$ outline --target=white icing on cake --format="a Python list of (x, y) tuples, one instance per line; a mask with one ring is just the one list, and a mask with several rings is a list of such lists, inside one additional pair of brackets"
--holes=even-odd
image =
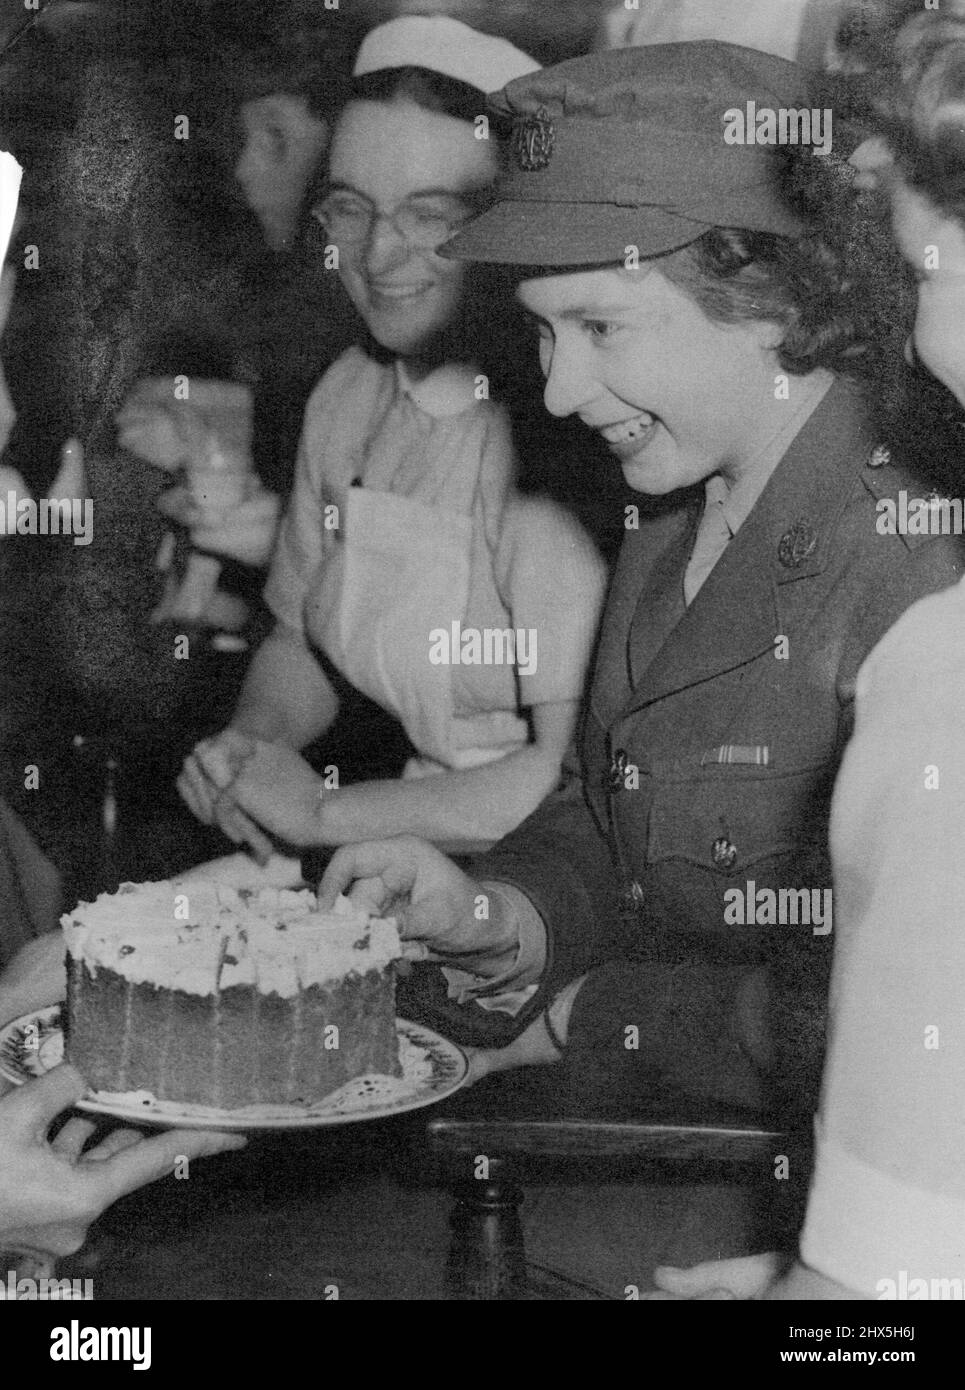
[(266, 888), (247, 891), (207, 881), (185, 883), (172, 880), (146, 884), (123, 884), (115, 894), (101, 894), (93, 904), (83, 903), (61, 919), (69, 954), (94, 972), (105, 966), (130, 981), (206, 996), (236, 985), (254, 985), (261, 993), (290, 998), (307, 987), (332, 983), (352, 974), (384, 969), (402, 953), (395, 921), (367, 916), (341, 897), (331, 912), (318, 912), (316, 896), (310, 891)]

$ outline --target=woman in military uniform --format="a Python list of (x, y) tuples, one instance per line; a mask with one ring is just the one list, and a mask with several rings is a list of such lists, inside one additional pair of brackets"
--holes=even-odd
[[(814, 1169), (798, 1264), (777, 1283), (774, 1257), (710, 1262), (688, 1270), (663, 1269), (656, 1278), (662, 1288), (678, 1296), (703, 1297), (723, 1288), (744, 1297), (915, 1299), (945, 1297), (961, 1275), (965, 1245), (965, 1173), (961, 1159), (965, 1130), (961, 1104), (964, 1052), (960, 1023), (965, 947), (956, 906), (965, 886), (960, 846), (965, 810), (965, 787), (954, 772), (965, 760), (963, 721), (965, 585), (960, 583), (911, 607), (876, 646), (858, 673), (854, 729), (836, 786), (830, 835), (839, 925), (829, 1012), (829, 1041), (815, 1135)], [(880, 136), (865, 142), (853, 157), (866, 187), (880, 187), (889, 197), (895, 239), (920, 284), (913, 344), (920, 361), (949, 392), (960, 430), (965, 420), (965, 157), (960, 116), (965, 92), (965, 8), (917, 14), (881, 52), (875, 79)]]
[(779, 145), (724, 141), (731, 112), (770, 111), (776, 138), (781, 111), (810, 107), (804, 76), (791, 63), (730, 45), (695, 42), (595, 55), (511, 83), (494, 108), (515, 121), (513, 156), (493, 207), (449, 244), (451, 254), (517, 266), (518, 296), (538, 328), (547, 408), (600, 431), (638, 494), (609, 597), (582, 731), (580, 772), (466, 876), (415, 840), (357, 846), (338, 853), (325, 880), (328, 891), (364, 878), (356, 893), (379, 905), (407, 893), (406, 933), (428, 940), (437, 961), (437, 1019), (465, 1041), (504, 1048), (489, 1058), (500, 1066), (565, 1057), (570, 1081), (597, 1102), (645, 1084), (742, 1105), (786, 1102), (813, 1109), (823, 1047), (823, 1013), (833, 937), (833, 909), (818, 920), (830, 883), (828, 820), (831, 789), (851, 727), (856, 674), (868, 651), (915, 599), (951, 585), (962, 569), (957, 539), (877, 534), (878, 501), (927, 490), (876, 436), (862, 392), (846, 373), (856, 351), (856, 308), (833, 252), (800, 217), (786, 195), (787, 150)]

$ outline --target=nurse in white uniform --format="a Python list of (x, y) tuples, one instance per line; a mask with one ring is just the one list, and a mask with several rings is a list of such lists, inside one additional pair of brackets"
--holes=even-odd
[[(265, 854), (268, 834), (294, 846), (331, 845), (401, 833), (416, 834), (455, 848), (494, 842), (525, 818), (556, 784), (575, 720), (605, 584), (604, 568), (595, 547), (573, 518), (552, 503), (516, 492), (510, 420), (503, 406), (489, 398), (469, 326), (467, 270), (436, 250), (486, 199), (497, 168), (496, 139), (474, 117), (485, 110), (483, 94), (538, 66), (517, 48), (445, 18), (402, 18), (372, 31), (359, 50), (354, 91), (334, 131), (325, 193), (315, 211), (329, 246), (338, 249), (338, 274), (375, 343), (347, 351), (319, 382), (307, 406), (294, 488), (265, 593), (278, 625), (255, 656), (230, 729), (195, 749), (178, 784), (194, 813)], [(319, 778), (297, 752), (330, 728), (339, 706), (315, 652), (321, 652), (351, 684), (398, 718), (416, 751), (401, 778), (336, 788), (337, 775)]]

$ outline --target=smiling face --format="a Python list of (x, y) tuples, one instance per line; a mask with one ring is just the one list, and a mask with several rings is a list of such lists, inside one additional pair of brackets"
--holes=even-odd
[(896, 176), (890, 183), (893, 231), (899, 247), (918, 279), (918, 306), (914, 334), (914, 343), (919, 356), (931, 372), (965, 404), (965, 227), (958, 221), (946, 216), (923, 195)]
[(466, 268), (458, 262), (443, 259), (435, 250), (416, 247), (406, 240), (388, 218), (405, 204), (425, 210), (463, 211), (461, 202), (491, 185), (497, 169), (489, 142), (477, 140), (470, 123), (424, 109), (407, 100), (388, 103), (358, 101), (350, 103), (340, 119), (332, 143), (329, 173), (330, 188), (367, 200), (380, 214), (364, 240), (339, 244), (339, 273), (347, 292), (375, 338), (384, 347), (403, 356), (417, 356), (457, 318), (462, 302)]
[(546, 380), (544, 400), (551, 415), (576, 415), (601, 434), (621, 464), (628, 485), (641, 492), (659, 496), (699, 482), (720, 471), (732, 482), (778, 428), (788, 405), (775, 399), (775, 376), (781, 369), (774, 349), (781, 336), (778, 326), (768, 323), (721, 324), (711, 321), (693, 299), (651, 266), (635, 272), (609, 268), (523, 281), (517, 297), (539, 326), (541, 363)]

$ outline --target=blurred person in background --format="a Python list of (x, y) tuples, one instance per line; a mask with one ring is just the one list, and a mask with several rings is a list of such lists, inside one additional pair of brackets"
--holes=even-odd
[[(225, 506), (205, 505), (183, 477), (158, 497), (160, 512), (187, 532), (196, 551), (228, 563), (228, 591), (243, 594), (254, 605), (271, 555), (281, 511), (290, 491), (301, 420), (310, 390), (323, 370), (360, 334), (359, 320), (338, 290), (337, 277), (319, 257), (308, 214), (330, 136), (333, 118), (343, 101), (361, 26), (350, 17), (325, 11), (312, 26), (298, 28), (290, 9), (266, 15), (261, 5), (248, 14), (244, 32), (232, 31), (236, 57), (221, 99), (234, 108), (234, 130), (223, 139), (224, 162), (232, 163), (233, 194), (225, 185), (222, 200), (243, 229), (251, 230), (236, 203), (242, 200), (259, 225), (237, 267), (237, 301), (218, 323), (184, 323), (150, 344), (138, 379), (117, 417), (120, 446), (158, 467), (186, 472), (203, 466), (206, 442), (237, 449), (229, 419), (243, 387), (250, 393), (251, 422), (241, 432), (247, 464), (256, 483), (245, 498)], [(230, 362), (230, 378), (222, 382), (187, 366), (207, 337), (211, 362), (220, 355)], [(194, 400), (178, 398), (173, 379), (180, 372), (199, 385)], [(201, 617), (218, 626), (224, 606), (215, 604)]]

